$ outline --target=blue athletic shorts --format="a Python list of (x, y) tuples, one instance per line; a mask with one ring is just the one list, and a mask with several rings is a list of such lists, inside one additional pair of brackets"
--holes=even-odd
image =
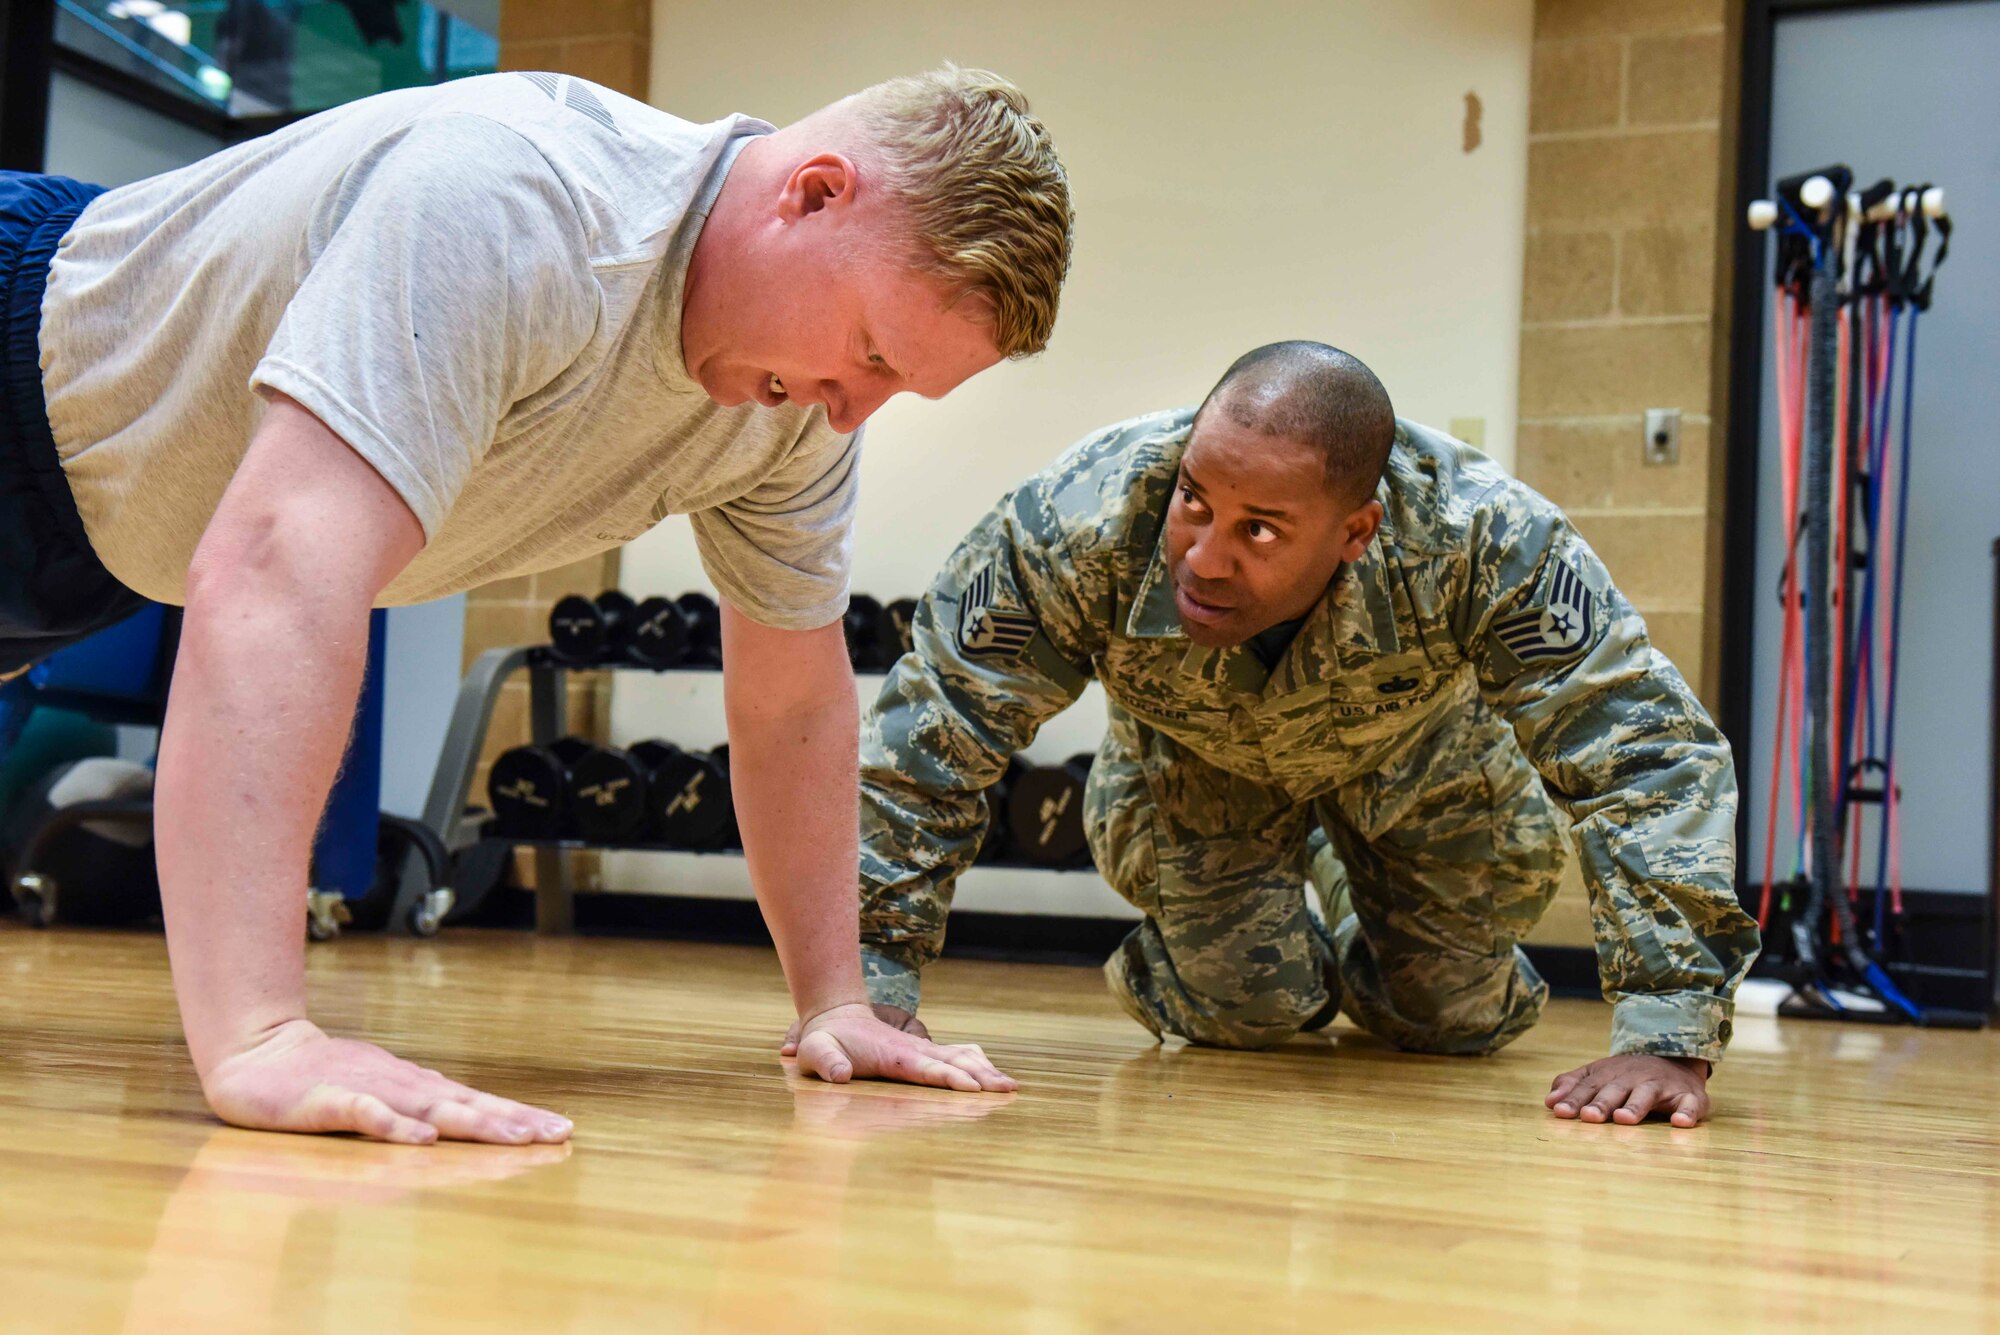
[(100, 188), (56, 176), (0, 171), (0, 362), (0, 677), (5, 677), (139, 610), (145, 601), (120, 583), (101, 565), (90, 544), (59, 461), (47, 415), (40, 370), (41, 306), (51, 259), (59, 241)]

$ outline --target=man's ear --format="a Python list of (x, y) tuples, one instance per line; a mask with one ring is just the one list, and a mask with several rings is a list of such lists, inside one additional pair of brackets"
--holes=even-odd
[(1379, 528), (1385, 512), (1379, 500), (1372, 499), (1346, 516), (1343, 528), (1344, 545), (1341, 554), (1343, 562), (1351, 563), (1361, 560)]
[(786, 180), (779, 202), (780, 215), (786, 222), (795, 222), (828, 208), (852, 204), (858, 183), (858, 173), (852, 160), (842, 154), (827, 152), (818, 154), (798, 164)]

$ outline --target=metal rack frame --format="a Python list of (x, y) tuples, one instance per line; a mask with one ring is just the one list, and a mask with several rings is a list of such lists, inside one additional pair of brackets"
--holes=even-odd
[[(599, 844), (573, 839), (535, 840), (486, 835), (483, 822), (466, 816), (472, 785), (498, 698), (516, 671), (530, 673), (530, 741), (545, 746), (563, 736), (567, 672), (608, 670), (641, 672), (656, 676), (682, 672), (716, 673), (712, 667), (654, 668), (639, 664), (614, 662), (584, 666), (563, 663), (547, 645), (489, 649), (474, 662), (461, 684), (420, 822), (453, 855), (461, 853), (487, 838), (496, 838), (514, 848), (531, 848), (535, 861), (535, 929), (540, 934), (570, 934), (575, 926), (575, 888), (569, 877), (565, 852), (590, 849), (614, 852), (652, 852), (694, 857), (739, 856), (728, 852), (696, 853), (649, 844)], [(413, 854), (405, 859), (388, 925), (390, 931), (408, 936), (425, 899), (436, 887), (422, 859)], [(983, 867), (968, 869), (967, 877), (1017, 884), (1021, 878), (1058, 877), (1072, 887), (1083, 877), (1097, 878), (1095, 868)], [(1106, 885), (1102, 896), (1092, 896), (1090, 912), (1137, 917)], [(471, 900), (460, 906), (469, 910), (477, 901)]]
[[(513, 674), (525, 668), (530, 674), (530, 734), (536, 745), (556, 741), (562, 733), (567, 668), (542, 646), (522, 646), (487, 650), (463, 678), (420, 823), (440, 839), (449, 853), (460, 853), (483, 837), (479, 823), (468, 823), (465, 812), (497, 699)], [(536, 931), (556, 935), (574, 930), (574, 893), (560, 847), (536, 846)], [(388, 928), (398, 934), (413, 934), (412, 916), (434, 887), (420, 857), (406, 858)]]

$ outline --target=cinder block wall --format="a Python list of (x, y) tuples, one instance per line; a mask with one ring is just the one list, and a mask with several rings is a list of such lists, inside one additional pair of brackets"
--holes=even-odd
[[(1733, 226), (1735, 85), (1741, 29), (1739, 0), (1537, 0), (1532, 58), (1525, 279), (1522, 317), (1517, 472), (1566, 509), (1647, 621), (1655, 642), (1712, 707), (1719, 675), (1720, 555), (1728, 319), (1728, 244)], [(1644, 413), (1648, 408), (1679, 408), (1683, 414), (1680, 464), (1648, 467), (1642, 461)], [(1537, 939), (1587, 945), (1590, 936), (1583, 890), (1575, 869)]]
[[(579, 76), (642, 100), (647, 96), (650, 64), (651, 0), (507, 0), (500, 9), (501, 68), (509, 70), (550, 70)], [(488, 648), (546, 641), (547, 610), (555, 600), (571, 592), (591, 596), (618, 584), (620, 556), (615, 551), (560, 569), (498, 582), (469, 594), (463, 654), (467, 666)], [(475, 800), (483, 801), (487, 771), (498, 752), (528, 740), (528, 690), (525, 676), (508, 685), (496, 711), (474, 787)], [(570, 673), (567, 727), (575, 734), (597, 738), (608, 737), (610, 701), (609, 673)], [(598, 860), (594, 854), (573, 855), (572, 874), (578, 886), (592, 889), (598, 885)], [(524, 856), (517, 867), (524, 884), (532, 884), (531, 862)]]
[(652, 0), (505, 0), (501, 7), (501, 68), (509, 70), (548, 70), (584, 78), (643, 101), (647, 99), (650, 74)]
[[(1734, 143), (1725, 109), (1737, 43), (1729, 0), (1541, 0), (1537, 7), (1531, 90), (1526, 264), (1522, 321), (1518, 472), (1568, 510), (1648, 621), (1656, 642), (1707, 698), (1716, 681), (1712, 609), (1719, 608), (1712, 538), (1720, 517), (1719, 450), (1728, 311), (1718, 261), (1727, 239)], [(1681, 463), (1650, 468), (1642, 464), (1643, 413), (1662, 406), (1683, 411)]]

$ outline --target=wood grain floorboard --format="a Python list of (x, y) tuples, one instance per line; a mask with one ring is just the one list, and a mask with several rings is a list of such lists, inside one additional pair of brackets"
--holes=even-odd
[(967, 1096), (873, 1084), (838, 1088), (798, 1079), (774, 1054), (788, 1007), (772, 956), (747, 948), (455, 931), (431, 943), (351, 937), (310, 952), (318, 1018), (477, 1084), (564, 1111), (578, 1122), (572, 1148), (402, 1147), (235, 1132), (211, 1121), (185, 1062), (157, 936), (0, 931), (0, 1332), (969, 1331), (1995, 1331), (2000, 1325), (2000, 1051), (1989, 1035), (1742, 1020), (1711, 1125), (1694, 1131), (1558, 1123), (1538, 1103), (1552, 1075), (1602, 1051), (1609, 1011), (1599, 1003), (1557, 1002), (1539, 1028), (1494, 1059), (1408, 1057), (1346, 1027), (1260, 1055), (1159, 1047), (1118, 1012), (1092, 970), (951, 960), (929, 981), (925, 1014), (943, 1035), (977, 1040), (1025, 1083), (1017, 1096)]

